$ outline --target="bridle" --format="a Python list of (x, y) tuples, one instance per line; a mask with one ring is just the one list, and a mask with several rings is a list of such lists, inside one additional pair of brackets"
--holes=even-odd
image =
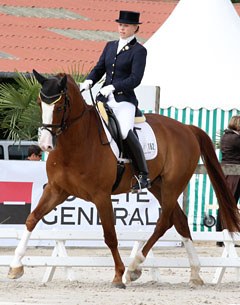
[[(76, 117), (67, 123), (68, 117), (68, 115), (71, 110), (70, 105), (70, 101), (67, 92), (67, 88), (59, 93), (54, 95), (49, 96), (45, 94), (41, 90), (39, 95), (41, 100), (43, 102), (49, 105), (52, 105), (57, 103), (64, 96), (63, 113), (61, 121), (59, 124), (46, 124), (42, 123), (41, 130), (46, 130), (51, 133), (51, 134), (53, 138), (53, 142), (56, 142), (56, 138), (73, 123), (79, 119), (83, 116), (87, 108), (85, 104), (84, 110)], [(52, 102), (48, 102), (41, 99), (41, 95), (47, 99), (57, 98)]]
[[(40, 94), (40, 97), (41, 101), (49, 105), (51, 105), (55, 104), (59, 101), (60, 101), (63, 95), (65, 96), (63, 108), (63, 115), (60, 124), (45, 124), (43, 123), (41, 127), (41, 130), (45, 130), (44, 129), (51, 133), (52, 137), (56, 137), (62, 133), (66, 128), (66, 119), (67, 107), (69, 107), (69, 99), (66, 90), (54, 95), (49, 96), (43, 93), (41, 89), (39, 96)], [(52, 102), (48, 102), (44, 101), (41, 99), (41, 95), (47, 99), (57, 98)], [(54, 132), (52, 129), (53, 127), (55, 130)]]

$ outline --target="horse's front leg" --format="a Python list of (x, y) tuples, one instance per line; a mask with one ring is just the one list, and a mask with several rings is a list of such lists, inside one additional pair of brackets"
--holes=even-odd
[(8, 274), (8, 278), (12, 279), (16, 279), (21, 277), (24, 273), (24, 269), (21, 261), (26, 251), (28, 241), (31, 235), (31, 232), (27, 230), (27, 229), (25, 226), (24, 232), (18, 245), (16, 249), (15, 250), (15, 254), (10, 266)]
[(113, 286), (119, 288), (126, 288), (125, 284), (123, 284), (122, 279), (125, 269), (125, 267), (120, 256), (118, 249), (118, 242), (115, 229), (114, 222), (113, 208), (112, 207), (111, 199), (110, 197), (106, 199), (101, 201), (98, 205), (95, 201), (101, 221), (103, 229), (105, 242), (111, 251), (114, 260), (115, 266), (115, 275), (113, 280), (112, 283)]
[(45, 188), (43, 193), (37, 206), (29, 215), (25, 223), (26, 227), (25, 226), (24, 232), (20, 241), (15, 251), (14, 257), (10, 265), (8, 276), (11, 279), (16, 279), (22, 276), (24, 272), (22, 262), (22, 258), (24, 257), (27, 247), (28, 241), (30, 237), (33, 230), (38, 222), (47, 214), (51, 211), (59, 204), (66, 200), (69, 195), (64, 191), (58, 188), (51, 187), (49, 184)]

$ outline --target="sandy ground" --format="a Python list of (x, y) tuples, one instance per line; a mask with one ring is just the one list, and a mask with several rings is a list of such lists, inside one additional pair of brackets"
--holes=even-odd
[[(215, 285), (211, 283), (216, 268), (203, 268), (201, 271), (201, 276), (205, 283), (204, 286), (194, 289), (190, 288), (188, 284), (190, 274), (189, 269), (159, 269), (161, 281), (157, 282), (153, 281), (152, 274), (149, 269), (144, 269), (142, 277), (137, 281), (128, 285), (125, 290), (118, 289), (110, 287), (114, 272), (113, 268), (72, 268), (76, 281), (70, 282), (65, 279), (64, 268), (57, 268), (52, 281), (44, 284), (41, 281), (45, 271), (44, 267), (25, 268), (25, 274), (21, 279), (15, 280), (11, 280), (7, 279), (8, 268), (0, 267), (0, 305), (18, 305), (22, 304), (29, 305), (36, 304), (41, 305), (45, 304), (52, 305), (58, 304), (75, 305), (79, 304), (98, 305), (189, 305), (211, 304), (218, 305), (240, 305), (240, 283), (237, 279), (236, 269), (228, 268), (225, 273), (221, 284)], [(202, 244), (198, 243), (196, 247), (199, 256), (220, 256), (223, 249), (215, 246), (215, 244)], [(154, 251), (155, 255), (168, 256), (174, 257), (185, 256), (185, 249), (181, 247), (164, 247)], [(109, 255), (108, 249), (68, 249), (69, 255)], [(48, 255), (52, 251), (41, 248), (28, 249), (27, 255)], [(0, 248), (0, 255), (12, 255), (13, 249)], [(121, 255), (129, 255), (129, 250), (125, 250), (121, 249)], [(239, 247), (237, 251), (240, 256)]]

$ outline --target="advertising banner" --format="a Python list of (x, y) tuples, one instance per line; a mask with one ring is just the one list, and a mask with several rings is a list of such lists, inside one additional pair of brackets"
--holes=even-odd
[[(1, 160), (0, 165), (1, 169), (0, 174), (0, 228), (10, 228), (23, 229), (27, 216), (36, 206), (47, 183), (46, 164), (44, 161), (12, 161)], [(147, 231), (151, 235), (161, 212), (160, 206), (152, 194), (145, 190), (139, 194), (125, 194), (115, 195), (111, 197), (114, 211), (116, 231)], [(94, 204), (80, 199), (71, 195), (64, 203), (58, 206), (41, 220), (35, 229), (58, 230), (72, 230), (91, 231), (102, 230), (101, 226), (101, 222)], [(12, 242), (4, 241), (6, 245)]]

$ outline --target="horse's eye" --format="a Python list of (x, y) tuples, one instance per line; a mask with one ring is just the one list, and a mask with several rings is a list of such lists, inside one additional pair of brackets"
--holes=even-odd
[(63, 111), (64, 108), (62, 107), (64, 106), (60, 106), (56, 108), (57, 113), (58, 112)]

